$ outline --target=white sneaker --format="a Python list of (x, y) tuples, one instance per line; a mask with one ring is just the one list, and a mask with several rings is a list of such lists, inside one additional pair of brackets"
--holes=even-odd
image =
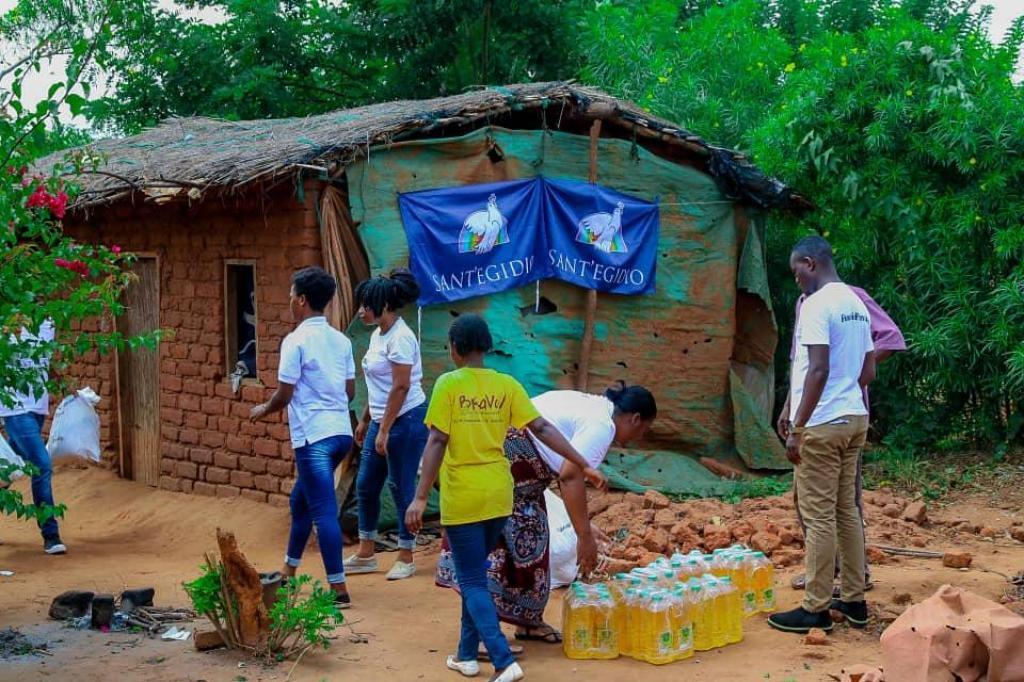
[(494, 678), (494, 682), (517, 682), (524, 679), (525, 675), (521, 667), (518, 663), (514, 662), (503, 670), (501, 674)]
[(400, 580), (409, 578), (415, 575), (417, 569), (415, 564), (411, 562), (396, 561), (395, 563), (386, 575), (386, 579), (390, 581)]
[(354, 554), (343, 560), (344, 569), (347, 574), (364, 574), (377, 572), (379, 568), (377, 557), (366, 558), (362, 558)]
[(448, 655), (446, 663), (447, 667), (458, 672), (465, 677), (473, 677), (479, 674), (479, 664), (476, 660), (464, 661), (457, 660), (455, 655)]

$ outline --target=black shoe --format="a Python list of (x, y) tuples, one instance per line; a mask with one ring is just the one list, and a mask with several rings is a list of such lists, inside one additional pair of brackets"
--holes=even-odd
[(339, 610), (346, 610), (352, 607), (350, 594), (346, 593), (335, 593), (335, 597), (334, 601), (335, 607)]
[(59, 536), (44, 539), (44, 550), (46, 554), (51, 555), (65, 554), (67, 552), (67, 548), (62, 542)]
[(838, 599), (831, 602), (830, 609), (842, 613), (850, 625), (855, 628), (863, 628), (869, 623), (869, 616), (866, 601), (852, 602), (844, 602)]
[(800, 607), (790, 611), (773, 614), (768, 617), (768, 624), (775, 629), (786, 632), (805, 634), (815, 628), (830, 632), (834, 626), (828, 610), (817, 613), (812, 613)]

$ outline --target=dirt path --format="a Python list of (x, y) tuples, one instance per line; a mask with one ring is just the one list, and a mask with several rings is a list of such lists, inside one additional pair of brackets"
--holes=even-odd
[[(187, 598), (179, 583), (196, 575), (203, 551), (215, 548), (214, 532), (217, 525), (234, 531), (250, 560), (262, 569), (278, 569), (288, 529), (288, 511), (239, 499), (221, 500), (149, 489), (98, 470), (66, 470), (56, 474), (55, 495), (69, 505), (62, 532), (71, 552), (63, 557), (45, 557), (35, 528), (22, 522), (0, 519), (0, 569), (15, 570), (14, 577), (0, 577), (0, 627), (15, 626), (27, 634), (50, 642), (51, 656), (9, 660), (0, 664), (0, 680), (169, 680), (245, 681), (286, 680), (291, 664), (267, 669), (228, 652), (196, 653), (191, 643), (152, 641), (136, 635), (71, 631), (45, 618), (52, 596), (71, 588), (118, 593), (124, 587), (155, 586), (158, 605), (186, 606)], [(345, 614), (350, 623), (328, 651), (308, 653), (292, 676), (292, 680), (459, 680), (443, 668), (443, 656), (454, 649), (458, 634), (459, 602), (453, 594), (432, 586), (435, 549), (418, 555), (421, 573), (411, 580), (388, 584), (381, 575), (355, 576), (349, 581), (357, 606)], [(587, 680), (595, 682), (680, 679), (716, 681), (824, 681), (850, 663), (880, 663), (877, 633), (837, 628), (827, 647), (806, 647), (798, 637), (771, 631), (759, 618), (748, 622), (745, 642), (662, 668), (623, 659), (606, 662), (565, 660), (559, 648), (541, 644), (529, 645), (523, 664), (529, 680)], [(874, 602), (891, 606), (895, 595), (908, 592), (917, 602), (944, 583), (951, 582), (996, 599), (1007, 584), (1002, 576), (983, 570), (956, 571), (927, 560), (902, 560), (875, 568), (876, 589), (869, 595)], [(1009, 575), (1024, 568), (1024, 544), (1001, 540), (945, 539), (943, 549), (959, 545), (975, 553), (975, 566)], [(801, 595), (785, 586), (796, 569), (781, 572), (778, 591), (782, 607), (796, 606)], [(966, 500), (963, 505), (984, 526), (986, 513), (1007, 518), (1007, 511), (986, 509), (985, 500)], [(306, 571), (322, 579), (322, 566), (314, 547), (307, 550)], [(560, 593), (548, 607), (551, 623), (560, 621)], [(351, 641), (352, 631), (365, 636), (365, 644)], [(947, 516), (958, 515), (956, 506), (941, 510)]]

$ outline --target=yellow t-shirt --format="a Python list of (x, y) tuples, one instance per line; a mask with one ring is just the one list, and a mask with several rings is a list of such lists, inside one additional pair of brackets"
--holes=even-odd
[(426, 424), (448, 435), (449, 439), (440, 472), (440, 498), (442, 525), (458, 525), (512, 515), (513, 481), (503, 446), (509, 426), (520, 429), (540, 416), (521, 384), (512, 377), (490, 369), (465, 367), (442, 375), (436, 380), (425, 420)]

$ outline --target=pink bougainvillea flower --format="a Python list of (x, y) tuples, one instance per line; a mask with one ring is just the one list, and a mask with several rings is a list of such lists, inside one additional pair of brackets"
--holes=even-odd
[(120, 254), (122, 250), (120, 246), (116, 244), (112, 245), (111, 250), (114, 255), (118, 255)]
[(85, 276), (89, 274), (89, 266), (81, 260), (69, 260), (61, 258), (54, 259), (54, 264), (58, 267), (78, 273), (80, 275)]
[(50, 196), (48, 207), (53, 216), (59, 220), (64, 218), (68, 197), (66, 192), (61, 191), (55, 196)]
[(29, 197), (26, 203), (26, 207), (29, 208), (48, 207), (50, 205), (51, 197), (43, 185), (39, 185)]

